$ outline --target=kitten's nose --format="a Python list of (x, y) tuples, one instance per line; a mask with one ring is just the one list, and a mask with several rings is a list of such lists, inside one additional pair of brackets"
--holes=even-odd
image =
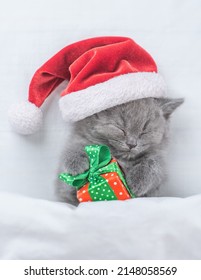
[(137, 146), (137, 142), (135, 143), (127, 143), (127, 146), (131, 149), (136, 147)]

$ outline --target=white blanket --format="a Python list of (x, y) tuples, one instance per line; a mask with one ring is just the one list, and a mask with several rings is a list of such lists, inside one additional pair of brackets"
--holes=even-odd
[(89, 203), (83, 203), (77, 209), (66, 204), (51, 202), (2, 193), (0, 196), (0, 258), (3, 259), (201, 259), (201, 224), (200, 220), (201, 206), (201, 194), (184, 199), (178, 198), (154, 198), (134, 199), (121, 202), (121, 201)]

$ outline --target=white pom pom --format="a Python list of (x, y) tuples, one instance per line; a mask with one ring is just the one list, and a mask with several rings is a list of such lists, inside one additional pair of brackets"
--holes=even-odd
[(37, 107), (37, 106), (30, 102), (26, 101), (15, 105), (12, 105), (10, 109), (8, 114), (9, 120), (13, 129), (18, 133), (26, 135), (34, 133), (41, 127), (43, 119), (43, 115), (41, 109)]

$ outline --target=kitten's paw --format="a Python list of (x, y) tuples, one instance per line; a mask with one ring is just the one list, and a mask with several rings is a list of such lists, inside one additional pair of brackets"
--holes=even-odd
[(126, 181), (131, 191), (138, 197), (140, 197), (145, 196), (148, 191), (148, 187), (146, 175), (145, 175), (146, 173), (140, 165), (136, 165), (130, 172), (125, 172)]
[(126, 178), (127, 183), (131, 191), (138, 197), (156, 196), (154, 194), (156, 190), (160, 185), (162, 180), (162, 176), (158, 176), (158, 174), (152, 174), (149, 169), (150, 168), (147, 168), (142, 165), (137, 165), (133, 168), (132, 172), (127, 173)]
[(65, 172), (70, 174), (74, 176), (82, 173), (89, 169), (89, 161), (86, 154), (84, 153), (77, 153), (76, 155), (75, 153), (73, 157), (67, 157), (66, 162), (64, 164), (64, 168)]
[(136, 182), (137, 181), (131, 179), (131, 182), (128, 182), (128, 185), (132, 193), (137, 197), (141, 197), (145, 196), (146, 192), (144, 186), (145, 185), (140, 184), (142, 183)]
[(60, 181), (57, 181), (56, 188), (56, 193), (59, 200), (59, 201), (68, 203), (72, 205), (77, 206), (79, 205), (79, 202), (77, 198), (77, 193), (76, 189), (71, 186), (68, 185)]
[(75, 188), (74, 187), (72, 191), (70, 187), (67, 191), (66, 196), (66, 203), (68, 203), (72, 205), (77, 206), (79, 205), (79, 202), (77, 198), (77, 192)]

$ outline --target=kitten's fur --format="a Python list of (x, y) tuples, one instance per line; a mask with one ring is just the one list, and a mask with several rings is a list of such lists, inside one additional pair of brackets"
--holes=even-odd
[[(171, 114), (177, 107), (183, 103), (183, 99), (145, 98), (119, 105), (93, 115), (75, 123), (74, 122), (72, 134), (66, 148), (61, 164), (59, 168), (59, 172), (66, 172), (75, 175), (84, 172), (89, 166), (88, 159), (84, 151), (84, 146), (91, 144), (105, 144), (109, 146), (112, 154), (117, 160), (123, 170), (128, 185), (133, 192), (139, 197), (156, 195), (157, 191), (165, 177), (164, 154), (167, 144), (168, 134), (169, 118)], [(75, 189), (60, 181), (58, 189), (60, 195), (66, 202), (78, 205)]]

